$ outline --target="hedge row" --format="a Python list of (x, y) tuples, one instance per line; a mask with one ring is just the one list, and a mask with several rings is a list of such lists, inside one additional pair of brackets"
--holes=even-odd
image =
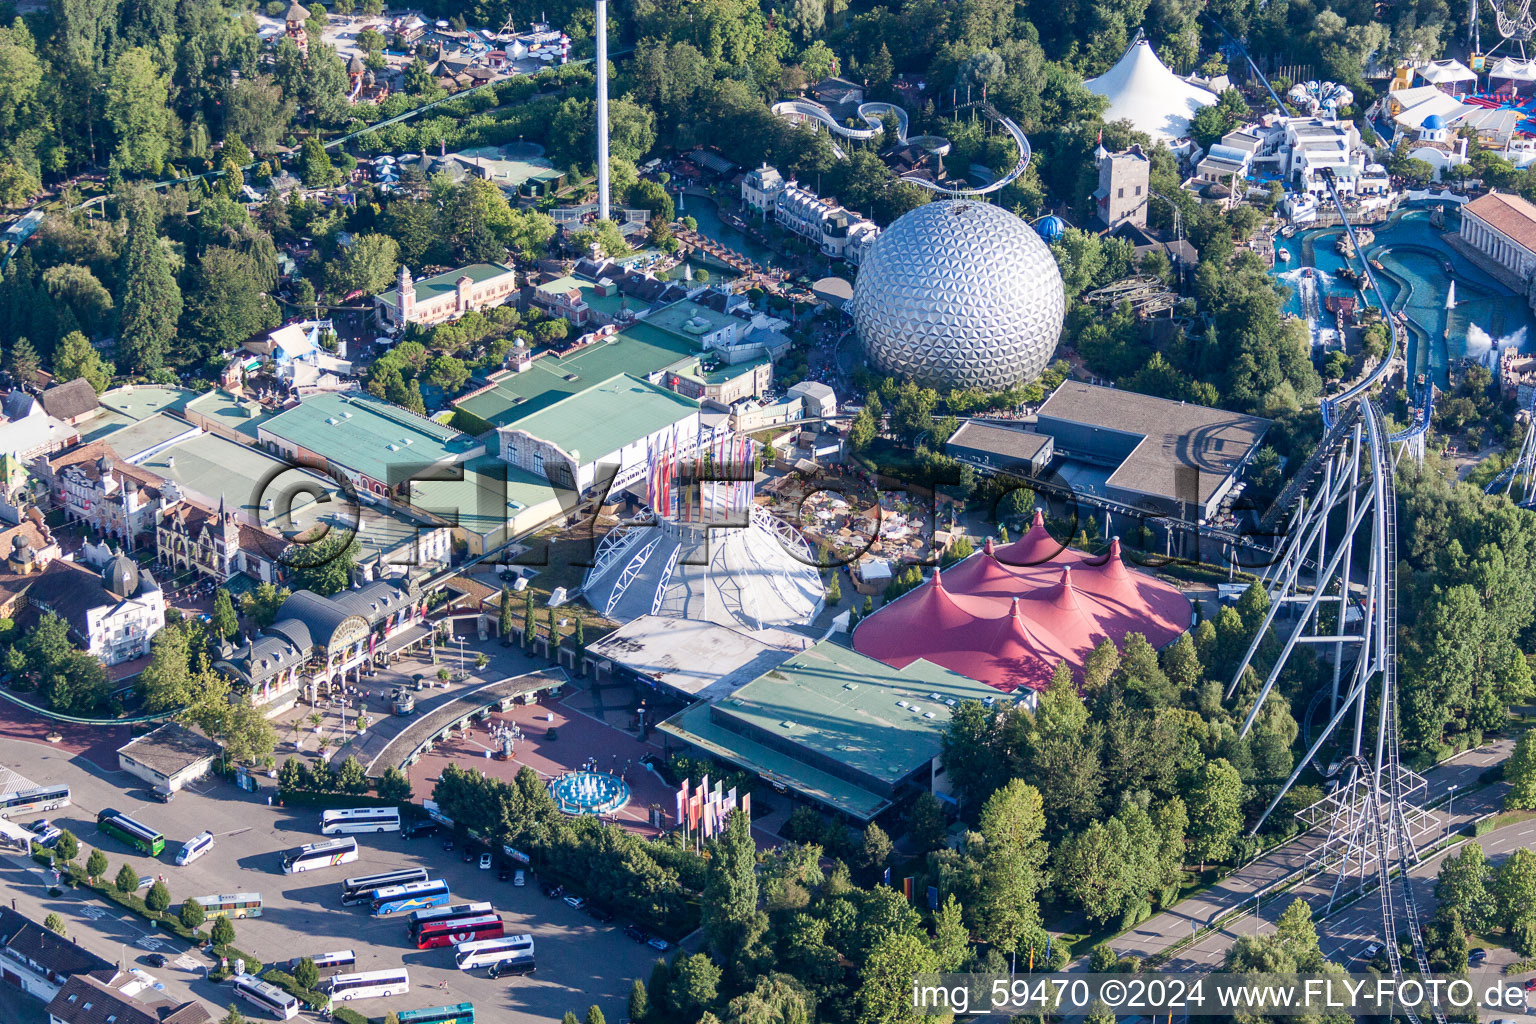
[(384, 799), (376, 796), (305, 790), (279, 789), (279, 802), (282, 806), (295, 807), (313, 807), (323, 809), (380, 806), (400, 806), (399, 801)]
[(264, 974), (262, 979), (281, 988), (302, 1002), (307, 1010), (319, 1010), (326, 1004), (327, 996), (323, 993), (302, 987), (292, 975), (279, 969), (271, 969)]

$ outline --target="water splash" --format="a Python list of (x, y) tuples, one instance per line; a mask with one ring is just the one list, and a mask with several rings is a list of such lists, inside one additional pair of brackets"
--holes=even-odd
[(1474, 323), (1468, 323), (1466, 335), (1466, 357), (1473, 359), (1495, 363), (1506, 348), (1512, 348), (1516, 351), (1523, 351), (1527, 338), (1527, 326), (1522, 326), (1510, 334), (1494, 339), (1485, 329)]

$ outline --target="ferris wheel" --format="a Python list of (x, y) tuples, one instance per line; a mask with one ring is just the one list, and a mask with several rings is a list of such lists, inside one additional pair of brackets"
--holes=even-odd
[(1488, 54), (1482, 52), (1479, 19), (1481, 0), (1469, 0), (1469, 32), (1468, 39), (1473, 70), (1482, 71), (1489, 57), (1506, 41), (1512, 41), (1518, 48), (1523, 59), (1526, 55), (1526, 42), (1536, 36), (1536, 22), (1531, 13), (1531, 0), (1487, 0), (1495, 16), (1495, 23), (1501, 39)]

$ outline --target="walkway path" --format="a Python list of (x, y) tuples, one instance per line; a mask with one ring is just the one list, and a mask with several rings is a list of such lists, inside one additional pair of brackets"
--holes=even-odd
[[(467, 689), (461, 689), (448, 699), (440, 701), (428, 713), (409, 716), (392, 716), (377, 728), (370, 728), (361, 741), (354, 740), (347, 750), (363, 761), (370, 775), (381, 775), (387, 768), (398, 767), (422, 744), (449, 726), (474, 713), (508, 698), (553, 689), (566, 684), (568, 679), (562, 670), (551, 669), (546, 671), (525, 673)], [(395, 726), (391, 731), (383, 727), (385, 723)]]

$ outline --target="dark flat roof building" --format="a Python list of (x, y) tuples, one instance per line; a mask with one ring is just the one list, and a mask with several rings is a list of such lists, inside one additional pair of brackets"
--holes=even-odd
[(945, 454), (985, 472), (1031, 476), (1042, 472), (1049, 463), (1054, 453), (1053, 439), (1049, 435), (977, 420), (966, 420), (945, 443)]
[(1100, 486), (1101, 497), (1154, 514), (1193, 520), (1208, 517), (1226, 496), (1258, 449), (1272, 420), (1070, 380), (1063, 382), (1041, 407), (1037, 416), (1036, 432), (1053, 437), (1057, 457), (1110, 469), (1102, 484), (1084, 485), (1088, 491)]

